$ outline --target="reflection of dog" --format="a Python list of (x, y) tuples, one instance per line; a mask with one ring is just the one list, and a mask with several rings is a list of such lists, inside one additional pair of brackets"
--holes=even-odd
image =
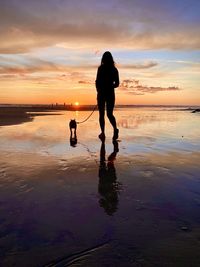
[(70, 137), (70, 144), (72, 147), (76, 147), (77, 143), (77, 138), (75, 136), (74, 138)]
[(69, 124), (70, 129), (70, 133), (72, 137), (73, 128), (74, 130), (74, 134), (76, 137), (76, 133), (77, 125), (76, 120), (71, 120)]

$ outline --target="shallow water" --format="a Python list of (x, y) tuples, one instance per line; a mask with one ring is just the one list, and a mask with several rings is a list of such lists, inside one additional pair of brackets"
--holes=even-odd
[(106, 120), (106, 137), (105, 147), (98, 139), (99, 130), (97, 113), (96, 111), (87, 123), (77, 125), (77, 143), (74, 147), (70, 145), (69, 120), (75, 118), (80, 122), (89, 115), (88, 111), (69, 112), (63, 111), (58, 115), (36, 116), (33, 121), (18, 125), (0, 127), (0, 266), (7, 266), (117, 266), (199, 266), (200, 262), (199, 250), (200, 244), (200, 151), (200, 114), (193, 114), (188, 111), (159, 108), (134, 108), (130, 109), (119, 109), (115, 111), (121, 138), (117, 144), (112, 144), (112, 129)]

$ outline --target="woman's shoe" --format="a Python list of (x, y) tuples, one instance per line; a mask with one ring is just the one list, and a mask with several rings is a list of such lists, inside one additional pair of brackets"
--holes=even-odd
[(117, 140), (119, 136), (119, 129), (115, 129), (114, 131), (113, 140)]
[(98, 136), (101, 141), (105, 141), (105, 134), (104, 133), (100, 133), (102, 134), (98, 134), (100, 135)]

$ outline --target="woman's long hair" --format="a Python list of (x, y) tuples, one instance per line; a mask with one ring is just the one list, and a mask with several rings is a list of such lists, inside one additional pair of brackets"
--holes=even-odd
[(115, 62), (114, 62), (112, 54), (108, 51), (106, 51), (103, 55), (101, 61), (101, 65), (107, 66), (111, 66), (109, 67), (114, 66), (115, 66)]

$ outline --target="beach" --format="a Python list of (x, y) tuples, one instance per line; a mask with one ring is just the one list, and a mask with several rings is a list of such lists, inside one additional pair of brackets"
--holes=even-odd
[(21, 112), (8, 123), (7, 117), (0, 126), (0, 266), (4, 267), (81, 266), (97, 267), (108, 266), (176, 267), (189, 266), (193, 267), (200, 266), (200, 163), (200, 133), (199, 114), (186, 109), (160, 106), (161, 107), (117, 108), (115, 113), (120, 134), (118, 142), (112, 142), (112, 128), (106, 119), (106, 139), (104, 144), (98, 139), (99, 129), (97, 110), (87, 122), (78, 125), (76, 143), (70, 142), (69, 120), (74, 119), (81, 122), (90, 114), (90, 110), (68, 111), (64, 110)]

